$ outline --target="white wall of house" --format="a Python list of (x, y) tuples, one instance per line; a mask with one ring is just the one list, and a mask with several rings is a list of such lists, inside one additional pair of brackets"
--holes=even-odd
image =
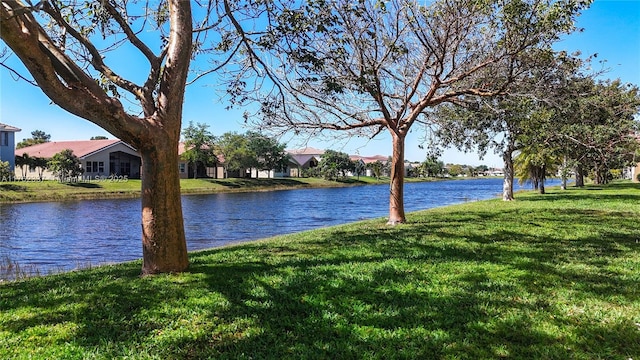
[[(276, 172), (273, 170), (258, 170), (252, 167), (251, 172), (251, 178), (272, 178), (276, 177)], [(281, 174), (283, 173), (278, 173)], [(283, 176), (278, 176), (281, 177)]]

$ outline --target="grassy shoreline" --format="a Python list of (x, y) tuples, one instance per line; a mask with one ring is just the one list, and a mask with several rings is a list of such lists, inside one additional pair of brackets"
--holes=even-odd
[(544, 196), (523, 192), (514, 203), (494, 199), (410, 213), (407, 224), (390, 228), (378, 219), (283, 236), (191, 254), (191, 267), (188, 273), (139, 278), (140, 262), (136, 262), (0, 284), (0, 358), (53, 358), (222, 359), (343, 358), (392, 359), (396, 358), (499, 359), (636, 359), (640, 353), (640, 233), (640, 186), (626, 182), (605, 186), (563, 191), (552, 189)]
[[(125, 198), (135, 198), (140, 196), (141, 180), (131, 179), (126, 181), (109, 181), (111, 180), (64, 183), (53, 180), (0, 182), (0, 203), (14, 203), (102, 199)], [(291, 178), (247, 179), (234, 178), (220, 179), (181, 179), (181, 193), (185, 195), (192, 194), (211, 194), (225, 192), (271, 191), (278, 190), (312, 188), (353, 186), (379, 184), (389, 184), (389, 178), (383, 178), (377, 179), (363, 176), (359, 178), (350, 178), (339, 181), (331, 181), (314, 178)], [(440, 181), (445, 179), (426, 178), (428, 179), (407, 179), (407, 182), (418, 181)]]
[[(0, 203), (55, 201), (120, 198), (131, 198), (140, 197), (141, 180), (132, 179), (125, 181), (100, 181), (69, 183), (62, 183), (54, 180), (42, 181), (21, 181), (0, 183)], [(302, 188), (359, 185), (377, 183), (377, 179), (364, 179), (340, 182), (333, 182), (315, 179), (181, 179), (181, 193), (186, 194), (196, 194), (247, 191), (261, 191)], [(378, 183), (385, 183), (381, 179)]]

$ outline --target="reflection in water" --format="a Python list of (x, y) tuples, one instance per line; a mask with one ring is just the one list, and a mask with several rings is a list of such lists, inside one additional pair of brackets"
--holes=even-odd
[[(0, 263), (19, 264), (24, 269), (31, 269), (35, 266), (42, 273), (69, 270), (90, 265), (127, 261), (141, 258), (140, 199), (118, 199), (24, 204), (0, 204)], [(251, 240), (388, 215), (388, 184), (342, 188), (314, 189), (184, 196), (182, 200), (186, 234), (189, 250), (212, 248), (230, 243)], [(405, 206), (406, 212), (499, 196), (502, 185), (501, 179), (481, 179), (464, 181), (451, 181), (405, 184)]]

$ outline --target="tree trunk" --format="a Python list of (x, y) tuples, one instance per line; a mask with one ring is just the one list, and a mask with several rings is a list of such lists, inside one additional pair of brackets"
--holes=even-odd
[(603, 184), (602, 179), (601, 172), (602, 172), (599, 165), (595, 165), (595, 166), (593, 169), (593, 183), (599, 185)]
[(567, 188), (567, 156), (565, 155), (564, 154), (563, 159), (561, 174), (562, 180), (561, 186), (561, 190), (566, 190)]
[(393, 146), (393, 151), (390, 178), (390, 190), (389, 213), (388, 225), (394, 225), (406, 222), (404, 207), (403, 193), (404, 189), (404, 157), (405, 135), (392, 132)]
[(546, 192), (545, 188), (546, 170), (546, 166), (544, 165), (539, 168), (540, 173), (539, 176), (539, 193), (541, 194), (545, 194)]
[(510, 201), (514, 200), (513, 190), (514, 174), (514, 168), (512, 156), (513, 151), (509, 149), (503, 153), (504, 170), (503, 193), (503, 201)]
[(575, 186), (578, 187), (584, 187), (584, 172), (582, 167), (579, 163), (577, 166), (576, 164), (576, 181)]
[(181, 203), (179, 174), (178, 170), (177, 141), (155, 141), (153, 147), (139, 149), (142, 159), (142, 212), (143, 274), (153, 274), (163, 272), (180, 272), (186, 270), (188, 266), (188, 259)]

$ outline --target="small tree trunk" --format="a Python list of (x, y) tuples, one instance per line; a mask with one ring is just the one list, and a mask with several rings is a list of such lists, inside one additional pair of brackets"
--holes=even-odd
[(546, 192), (545, 188), (546, 170), (546, 166), (544, 165), (539, 168), (539, 193), (541, 194), (545, 194)]
[(563, 160), (561, 172), (562, 181), (561, 186), (561, 190), (566, 190), (567, 188), (567, 157), (565, 154), (563, 157)]
[(395, 225), (406, 221), (404, 209), (403, 190), (404, 192), (404, 155), (405, 135), (400, 135), (392, 132), (393, 146), (393, 151), (390, 178), (390, 188), (389, 217), (388, 224)]
[(177, 148), (177, 141), (154, 141), (154, 146), (144, 149), (140, 149), (142, 160), (142, 228), (143, 260), (142, 275), (171, 272), (182, 272), (188, 268), (188, 259), (181, 203)]
[(504, 170), (503, 193), (503, 201), (510, 201), (514, 200), (513, 190), (514, 174), (514, 169), (512, 155), (512, 150), (508, 149), (503, 154)]
[(602, 179), (602, 172), (599, 165), (596, 165), (593, 170), (593, 183), (599, 185), (603, 184)]
[(576, 182), (575, 186), (578, 187), (584, 187), (584, 172), (582, 167), (579, 163), (576, 167), (575, 171), (576, 173)]

